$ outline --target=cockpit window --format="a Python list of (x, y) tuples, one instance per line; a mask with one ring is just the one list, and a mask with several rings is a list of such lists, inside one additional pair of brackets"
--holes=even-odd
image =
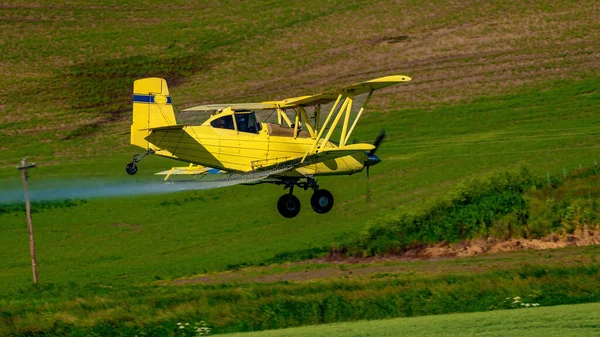
[(260, 123), (256, 119), (255, 112), (249, 113), (237, 113), (235, 114), (238, 131), (243, 132), (253, 133), (257, 134), (261, 127)]
[(234, 128), (233, 119), (231, 115), (228, 115), (214, 120), (210, 123), (212, 127), (217, 128), (234, 130)]

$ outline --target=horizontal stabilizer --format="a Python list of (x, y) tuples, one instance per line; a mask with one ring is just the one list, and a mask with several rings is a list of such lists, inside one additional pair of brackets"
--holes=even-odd
[(166, 175), (165, 180), (166, 180), (172, 175), (196, 175), (215, 174), (219, 174), (226, 173), (226, 171), (219, 170), (214, 168), (206, 167), (199, 165), (193, 166), (195, 165), (191, 164), (187, 167), (173, 167), (172, 169), (156, 173), (155, 175)]
[[(291, 165), (281, 165), (281, 164), (276, 167), (266, 170), (243, 172), (229, 172), (218, 170), (213, 168), (209, 168), (198, 166), (203, 169), (208, 169), (206, 173), (210, 173), (213, 170), (218, 171), (218, 174), (196, 174), (193, 179), (186, 179), (168, 180), (170, 175), (169, 173), (165, 179), (166, 183), (193, 183), (209, 184), (217, 184), (213, 187), (221, 187), (242, 184), (252, 184), (270, 177), (292, 169)], [(171, 171), (166, 171), (157, 174), (163, 174)], [(179, 168), (183, 170), (188, 168)], [(198, 167), (194, 167), (193, 170), (197, 168)], [(176, 167), (171, 170), (177, 169)]]

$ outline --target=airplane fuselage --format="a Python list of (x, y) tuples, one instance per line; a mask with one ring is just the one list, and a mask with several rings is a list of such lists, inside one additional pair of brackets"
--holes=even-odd
[[(230, 171), (246, 172), (268, 166), (294, 158), (302, 157), (313, 147), (314, 139), (301, 134), (294, 138), (292, 132), (288, 135), (274, 135), (274, 133), (283, 133), (275, 125), (267, 123), (260, 123), (261, 129), (254, 133), (213, 127), (209, 125), (195, 126), (186, 126), (177, 130), (154, 130), (147, 138), (150, 147), (157, 155), (209, 167)], [(301, 167), (278, 175), (284, 177), (300, 177), (307, 176), (351, 174), (362, 171), (368, 154), (359, 152), (349, 155)], [(329, 141), (325, 148), (333, 148), (338, 147), (333, 143)]]

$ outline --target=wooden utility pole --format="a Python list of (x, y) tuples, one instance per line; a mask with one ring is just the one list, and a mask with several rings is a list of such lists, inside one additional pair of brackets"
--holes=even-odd
[(38, 274), (35, 253), (34, 235), (31, 214), (31, 210), (29, 197), (28, 190), (28, 180), (27, 169), (36, 167), (35, 163), (29, 164), (29, 166), (26, 162), (26, 157), (21, 162), (21, 166), (16, 168), (21, 171), (24, 185), (24, 192), (27, 218), (29, 234), (30, 245), (30, 249), (32, 261), (32, 266), (34, 283), (38, 284)]

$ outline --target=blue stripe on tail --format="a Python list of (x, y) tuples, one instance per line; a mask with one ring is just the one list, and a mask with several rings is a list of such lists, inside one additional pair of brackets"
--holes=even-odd
[[(155, 103), (154, 100), (154, 95), (140, 94), (134, 94), (133, 97), (133, 102), (136, 103)], [(167, 100), (166, 104), (172, 104), (172, 101), (170, 96), (167, 96)]]

